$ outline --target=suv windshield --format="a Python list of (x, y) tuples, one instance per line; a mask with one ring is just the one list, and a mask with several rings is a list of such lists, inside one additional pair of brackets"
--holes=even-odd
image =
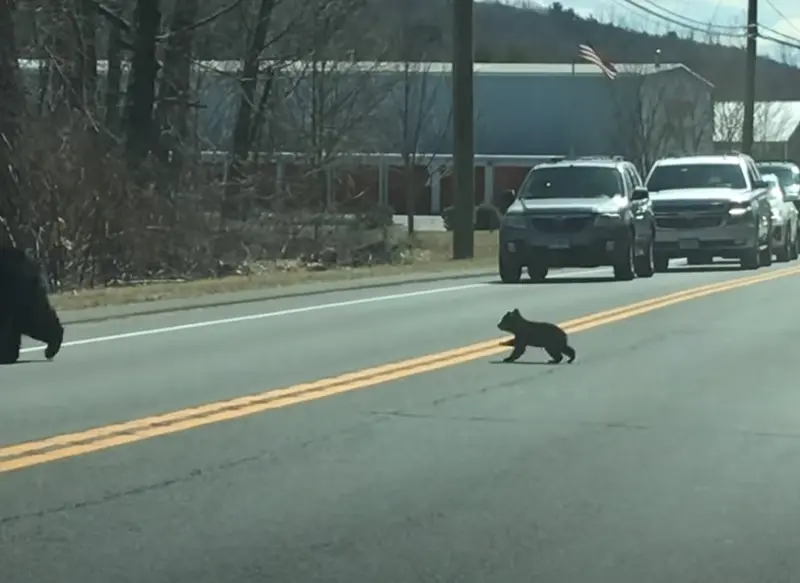
[(797, 180), (790, 167), (786, 166), (758, 165), (758, 168), (761, 174), (773, 174), (777, 177), (780, 184), (783, 188), (797, 184), (796, 179)]
[(532, 171), (521, 188), (520, 197), (525, 199), (584, 198), (611, 197), (624, 192), (622, 177), (615, 167), (609, 166), (555, 166), (543, 168), (537, 168)]
[(738, 164), (728, 164), (721, 163), (713, 164), (660, 165), (655, 167), (647, 182), (647, 189), (652, 192), (676, 189), (703, 188), (724, 188), (745, 189), (747, 185), (742, 170)]

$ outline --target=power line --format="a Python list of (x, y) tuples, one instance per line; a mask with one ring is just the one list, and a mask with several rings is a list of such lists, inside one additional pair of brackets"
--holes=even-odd
[(800, 42), (800, 39), (790, 35), (778, 31), (772, 28), (763, 25), (759, 25), (759, 31), (765, 30), (774, 35), (783, 39), (779, 42), (785, 42), (791, 44)]
[[(689, 22), (682, 21), (667, 15), (658, 12), (633, 0), (618, 0), (659, 19), (680, 27), (700, 33), (705, 34), (714, 34), (721, 37), (743, 39), (746, 37), (743, 27), (739, 28), (740, 32), (736, 34), (715, 29), (706, 25), (699, 21), (694, 21), (688, 18)], [(698, 23), (699, 25), (693, 23)]]
[(639, 1), (651, 6), (660, 11), (670, 15), (671, 17), (679, 19), (689, 23), (694, 26), (702, 27), (704, 31), (712, 29), (716, 29), (716, 31), (725, 31), (745, 35), (746, 27), (742, 25), (738, 26), (728, 25), (718, 25), (713, 23), (713, 20), (706, 22), (690, 18), (673, 10), (660, 6), (653, 0), (639, 0)]
[[(740, 26), (716, 25), (689, 18), (669, 9), (658, 6), (653, 0), (614, 0), (615, 2), (629, 5), (661, 20), (685, 29), (704, 34), (713, 34), (721, 37), (733, 39), (746, 39), (746, 27)], [(796, 38), (759, 23), (758, 27), (759, 31), (768, 31), (773, 36), (759, 35), (760, 37), (785, 47), (800, 49), (800, 40)], [(770, 5), (784, 20), (788, 20), (774, 5), (770, 0), (766, 0)], [(639, 2), (647, 2), (665, 14), (660, 13), (655, 9), (644, 6)]]
[(787, 18), (785, 14), (776, 6), (772, 0), (766, 0), (767, 4), (778, 14), (778, 16), (788, 23), (790, 27), (794, 29), (800, 35), (800, 27), (798, 27), (793, 23), (791, 19)]
[(791, 48), (796, 50), (800, 50), (800, 41), (793, 41), (781, 40), (771, 36), (765, 35), (760, 33), (758, 38), (772, 42), (780, 46)]

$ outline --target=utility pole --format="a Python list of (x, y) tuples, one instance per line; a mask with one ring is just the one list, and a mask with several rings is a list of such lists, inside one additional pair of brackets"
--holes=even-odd
[(742, 151), (747, 154), (751, 154), (754, 140), (755, 94), (755, 71), (757, 55), (757, 41), (758, 31), (757, 27), (758, 15), (758, 0), (748, 0), (747, 25), (746, 61), (745, 72), (744, 111), (742, 134)]
[(453, 136), (455, 224), (453, 230), (453, 259), (468, 259), (474, 257), (474, 225), (473, 218), (475, 202), (474, 187), (474, 146), (473, 47), (473, 0), (453, 0), (453, 51), (452, 68)]

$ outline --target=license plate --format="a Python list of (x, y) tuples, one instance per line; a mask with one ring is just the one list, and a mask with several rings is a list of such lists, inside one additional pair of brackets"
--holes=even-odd
[(680, 249), (688, 250), (689, 249), (699, 249), (699, 241), (691, 239), (689, 240), (683, 240), (679, 241), (679, 245)]
[(569, 249), (570, 245), (569, 241), (555, 241), (557, 242), (552, 242), (548, 245), (550, 249), (558, 250), (565, 249)]

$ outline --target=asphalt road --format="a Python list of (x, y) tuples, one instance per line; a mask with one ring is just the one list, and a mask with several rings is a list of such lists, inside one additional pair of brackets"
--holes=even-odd
[[(578, 358), (574, 365), (542, 365), (547, 355), (532, 350), (516, 365), (503, 365), (493, 356), (330, 397), (67, 459), (0, 474), (0, 580), (4, 583), (198, 582), (241, 581), (376, 583), (419, 582), (676, 583), (794, 583), (800, 570), (800, 390), (795, 358), (800, 337), (800, 277), (789, 276), (684, 302), (572, 335)], [(484, 341), (500, 334), (493, 326), (505, 310), (518, 306), (527, 316), (559, 322), (696, 286), (754, 275), (750, 272), (668, 273), (628, 283), (569, 281), (562, 284), (503, 286), (481, 281), (416, 285), (73, 326), (67, 330), (71, 342), (53, 363), (42, 362), (41, 352), (26, 352), (27, 363), (0, 369), (0, 447), (322, 378)]]

